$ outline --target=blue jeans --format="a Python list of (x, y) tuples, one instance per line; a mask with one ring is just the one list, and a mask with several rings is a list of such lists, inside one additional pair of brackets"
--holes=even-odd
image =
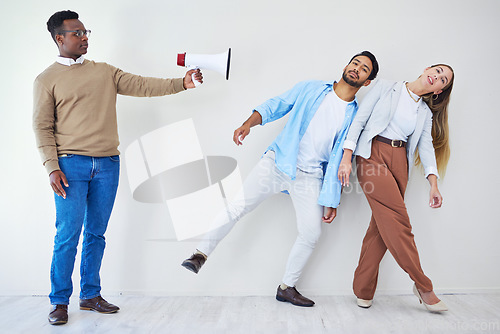
[(66, 199), (55, 195), (56, 213), (56, 231), (51, 269), (51, 292), (49, 296), (51, 304), (69, 304), (69, 299), (73, 291), (72, 276), (79, 238), (84, 226), (80, 273), (80, 299), (88, 299), (100, 296), (100, 278), (99, 273), (105, 246), (105, 233), (116, 195), (118, 184), (120, 163), (119, 156), (103, 157), (95, 157), (76, 155), (69, 155), (59, 158), (59, 164), (68, 181), (69, 187), (65, 187)]

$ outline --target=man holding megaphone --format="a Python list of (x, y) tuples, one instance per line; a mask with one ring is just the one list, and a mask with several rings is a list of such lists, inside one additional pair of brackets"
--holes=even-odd
[(192, 256), (181, 264), (193, 272), (197, 273), (218, 244), (229, 232), (237, 221), (246, 214), (254, 209), (264, 200), (274, 194), (285, 192), (290, 194), (296, 211), (298, 236), (289, 256), (282, 283), (278, 286), (276, 299), (299, 306), (313, 306), (314, 302), (300, 294), (295, 286), (321, 234), (322, 222), (331, 223), (336, 216), (342, 187), (337, 174), (343, 151), (342, 147), (349, 128), (358, 108), (358, 104), (355, 95), (361, 87), (368, 86), (378, 73), (378, 64), (376, 58), (369, 51), (363, 51), (353, 57), (343, 71), (342, 77), (338, 82), (312, 81), (300, 82), (290, 90), (267, 101), (254, 109), (253, 114), (234, 132), (233, 141), (240, 146), (254, 125), (262, 125), (279, 119), (289, 113), (287, 124), (246, 179), (242, 189), (236, 197), (216, 219), (213, 226), (220, 226), (205, 235)]
[[(229, 48), (228, 51), (218, 54), (198, 54), (182, 53), (178, 54), (177, 61), (177, 65), (189, 68), (190, 69), (209, 69), (217, 72), (225, 76), (226, 80), (228, 80), (229, 76), (231, 53), (231, 48)], [(195, 80), (193, 76), (193, 81), (196, 86), (200, 85), (203, 82)]]
[(57, 60), (37, 77), (34, 84), (34, 97), (33, 126), (42, 161), (49, 176), (49, 181), (55, 195), (56, 211), (56, 231), (50, 275), (52, 288), (49, 296), (52, 307), (48, 320), (53, 325), (65, 324), (68, 320), (68, 305), (73, 289), (71, 278), (81, 231), (83, 226), (83, 238), (81, 268), (80, 310), (91, 310), (101, 313), (116, 313), (120, 308), (102, 299), (99, 273), (105, 246), (105, 234), (117, 191), (120, 164), (119, 160), (116, 103), (117, 94), (141, 97), (160, 96), (177, 93), (195, 87), (194, 81), (202, 81), (200, 70), (189, 70), (183, 78), (170, 79), (150, 78), (130, 74), (110, 65), (84, 59), (88, 46), (88, 38), (90, 33), (79, 19), (79, 15), (71, 11), (61, 11), (52, 15), (47, 23), (47, 27), (59, 50)]

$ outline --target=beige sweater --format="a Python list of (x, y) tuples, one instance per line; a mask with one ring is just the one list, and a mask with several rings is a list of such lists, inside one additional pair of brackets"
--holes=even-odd
[(58, 155), (65, 154), (75, 154), (98, 157), (115, 155), (119, 154), (118, 147), (119, 142), (117, 129), (116, 108), (116, 99), (118, 94), (143, 97), (160, 96), (177, 93), (184, 90), (183, 78), (173, 79), (147, 78), (127, 73), (108, 64), (85, 60), (82, 64), (66, 66), (56, 62), (50, 66), (35, 79), (34, 86), (34, 97), (33, 126), (39, 151), (44, 165), (48, 173), (59, 169)]

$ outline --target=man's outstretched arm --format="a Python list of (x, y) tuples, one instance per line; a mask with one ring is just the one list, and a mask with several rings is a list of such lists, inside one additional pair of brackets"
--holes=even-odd
[(233, 140), (237, 145), (242, 145), (242, 142), (246, 136), (250, 133), (250, 128), (256, 125), (262, 124), (262, 117), (260, 113), (254, 110), (252, 114), (239, 128), (234, 131)]

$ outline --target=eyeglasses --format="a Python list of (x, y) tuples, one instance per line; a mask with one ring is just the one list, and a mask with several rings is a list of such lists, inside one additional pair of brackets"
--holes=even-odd
[(63, 30), (58, 33), (58, 34), (62, 34), (68, 32), (72, 32), (76, 33), (75, 36), (79, 37), (77, 38), (82, 38), (84, 36), (89, 36), (91, 32), (91, 30)]

